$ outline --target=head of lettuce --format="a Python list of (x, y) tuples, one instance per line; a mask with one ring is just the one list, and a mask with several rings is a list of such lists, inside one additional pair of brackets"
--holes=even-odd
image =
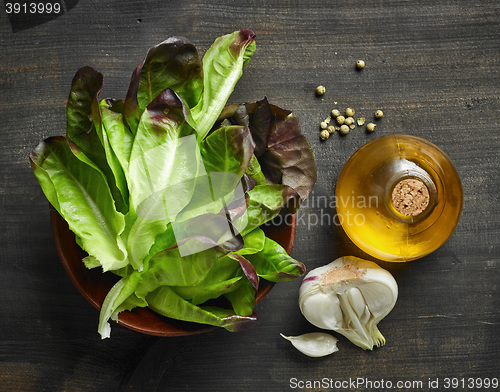
[[(99, 99), (104, 77), (91, 67), (80, 68), (73, 79), (67, 105), (67, 130), (65, 136), (50, 137), (37, 145), (29, 155), (32, 167), (47, 199), (67, 222), (79, 246), (88, 254), (83, 260), (87, 268), (100, 268), (119, 277), (102, 304), (98, 328), (102, 339), (110, 336), (109, 318), (116, 320), (118, 313), (138, 307), (147, 307), (169, 318), (218, 326), (234, 331), (255, 322), (255, 296), (260, 280), (285, 281), (301, 276), (305, 271), (304, 265), (290, 257), (281, 246), (266, 236), (260, 226), (272, 220), (286, 206), (293, 214), (310, 192), (316, 180), (316, 164), (310, 145), (300, 131), (298, 119), (288, 111), (271, 104), (265, 99), (254, 103), (227, 105), (227, 101), (242, 73), (255, 51), (255, 33), (246, 29), (219, 37), (201, 59), (194, 45), (182, 37), (171, 37), (149, 50), (145, 58), (133, 73), (128, 91), (124, 100)], [(210, 305), (210, 300), (224, 297), (228, 304), (227, 308)]]

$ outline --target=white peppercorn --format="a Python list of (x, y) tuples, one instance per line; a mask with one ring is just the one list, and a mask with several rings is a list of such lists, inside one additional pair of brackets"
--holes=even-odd
[(340, 129), (340, 133), (343, 135), (345, 135), (349, 133), (350, 129), (347, 125), (343, 124), (345, 125), (341, 125)]
[(345, 111), (346, 118), (347, 117), (353, 117), (355, 113), (354, 109), (350, 108), (347, 108)]
[(340, 116), (340, 111), (336, 109), (334, 109), (331, 111), (332, 117), (336, 117), (335, 118), (339, 116)]
[(319, 96), (325, 94), (326, 90), (327, 89), (323, 86), (321, 85), (316, 88), (316, 94)]

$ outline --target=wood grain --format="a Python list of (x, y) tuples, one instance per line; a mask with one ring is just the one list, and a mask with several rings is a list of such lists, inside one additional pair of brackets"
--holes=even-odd
[[(62, 16), (27, 30), (12, 32), (4, 10), (0, 12), (0, 39), (3, 53), (0, 62), (0, 110), (2, 141), (0, 145), (1, 276), (0, 295), (0, 390), (5, 391), (282, 391), (291, 389), (290, 380), (346, 380), (359, 377), (370, 380), (421, 381), (426, 385), (429, 379), (500, 377), (499, 309), (500, 223), (498, 152), (500, 147), (500, 3), (493, 1), (353, 1), (299, 0), (258, 2), (206, 1), (90, 1), (82, 1)], [(455, 164), (463, 182), (464, 206), (461, 221), (451, 238), (437, 252), (409, 264), (380, 263), (395, 275), (401, 293), (395, 308), (379, 326), (388, 344), (371, 352), (364, 352), (340, 336), (338, 353), (320, 360), (304, 357), (278, 336), (280, 332), (291, 335), (314, 331), (301, 315), (296, 302), (300, 281), (278, 284), (257, 308), (261, 327), (233, 335), (223, 330), (203, 335), (168, 339), (145, 336), (114, 325), (111, 339), (102, 342), (97, 333), (98, 315), (71, 284), (58, 259), (50, 229), (49, 209), (28, 163), (29, 150), (43, 138), (65, 133), (65, 104), (74, 72), (83, 65), (93, 66), (105, 75), (102, 97), (124, 98), (132, 71), (149, 48), (172, 35), (185, 35), (204, 53), (217, 36), (242, 28), (251, 28), (257, 33), (257, 50), (233, 94), (231, 102), (253, 101), (267, 96), (271, 102), (294, 111), (315, 152), (318, 165), (318, 181), (310, 200), (332, 196), (343, 164), (361, 145), (377, 136), (397, 132), (423, 137), (442, 148)], [(325, 221), (335, 213), (331, 207), (307, 203), (300, 212), (293, 255), (311, 269), (348, 253), (369, 258), (356, 248), (336, 225)], [(368, 120), (378, 108), (386, 113), (373, 135), (357, 128), (344, 138), (336, 134), (323, 143), (319, 138), (319, 124), (333, 108), (345, 109), (349, 105)], [(318, 84), (326, 86), (326, 94), (317, 98), (313, 92)], [(367, 66), (359, 73), (354, 68), (356, 59), (363, 59)], [(312, 224), (311, 217), (323, 214), (324, 224)], [(302, 390), (335, 390), (327, 388), (306, 388)]]

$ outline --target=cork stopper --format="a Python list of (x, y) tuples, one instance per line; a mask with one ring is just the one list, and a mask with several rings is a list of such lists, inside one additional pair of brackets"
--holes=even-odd
[(404, 179), (397, 184), (393, 190), (392, 195), (392, 201), (396, 210), (403, 215), (408, 216), (416, 216), (422, 213), (426, 209), (429, 204), (429, 191), (425, 184), (420, 179)]

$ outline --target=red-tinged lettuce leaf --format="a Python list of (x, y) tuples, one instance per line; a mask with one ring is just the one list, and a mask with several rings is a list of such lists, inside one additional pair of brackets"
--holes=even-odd
[(141, 115), (137, 98), (137, 93), (139, 85), (141, 71), (142, 67), (142, 62), (134, 71), (132, 74), (131, 80), (126, 97), (124, 101), (124, 106), (123, 111), (125, 120), (129, 129), (131, 133), (135, 136), (137, 130)]
[(99, 106), (98, 97), (103, 85), (103, 75), (91, 67), (83, 67), (78, 70), (73, 78), (70, 92), (67, 104), (67, 138), (88, 156), (92, 158), (93, 151), (101, 145), (101, 152), (103, 155), (101, 136), (96, 130), (96, 125), (100, 124), (99, 112), (98, 107)]
[(253, 105), (253, 108), (249, 108), (249, 110), (253, 109), (251, 119), (249, 126), (251, 126), (253, 137), (256, 145), (255, 154), (257, 158), (261, 157), (266, 152), (268, 144), (269, 134), (271, 130), (273, 122), (273, 114), (266, 98), (264, 100), (260, 101)]
[(114, 199), (118, 211), (126, 212), (128, 195), (125, 178), (119, 162), (109, 146), (109, 142), (102, 128), (98, 97), (103, 85), (103, 75), (91, 67), (83, 67), (77, 71), (73, 79), (66, 110), (67, 118), (67, 127), (66, 136), (68, 140), (74, 144), (83, 155), (93, 162), (104, 175)]
[[(292, 116), (290, 112), (268, 103), (267, 100), (260, 101), (255, 113), (259, 114), (259, 118), (255, 118), (255, 123), (264, 126), (267, 122), (262, 114), (269, 112), (263, 109), (259, 110), (260, 107), (269, 105), (272, 113), (271, 119), (271, 125), (268, 136), (266, 150), (259, 158), (262, 170), (269, 182), (274, 183), (280, 183), (291, 187), (299, 194), (300, 198), (298, 202), (305, 200), (312, 189), (317, 179), (316, 161), (311, 147), (306, 137), (301, 133), (299, 121), (297, 117)], [(253, 119), (251, 115), (251, 127)]]
[(260, 252), (253, 254), (246, 255), (247, 259), (252, 263), (258, 276), (269, 281), (278, 282), (289, 281), (301, 276), (305, 273), (305, 266), (301, 263), (290, 256), (287, 253), (278, 243), (266, 237), (264, 247)]
[[(210, 242), (206, 243), (212, 246), (218, 246), (228, 252), (243, 252), (243, 247), (246, 246), (246, 239), (244, 240), (240, 233), (238, 233), (233, 223), (233, 218), (221, 213), (217, 214), (207, 213), (208, 214), (199, 215), (184, 221), (171, 223), (166, 230), (158, 235), (153, 245), (150, 249), (149, 256), (144, 260), (148, 260), (156, 254), (173, 247), (192, 237), (201, 238), (208, 237)], [(251, 237), (251, 245), (255, 247), (258, 246), (258, 233)]]
[(198, 104), (203, 88), (203, 68), (196, 47), (184, 37), (171, 37), (149, 50), (146, 57), (133, 73), (125, 101), (125, 116), (132, 133), (136, 133), (140, 117), (145, 108), (164, 90), (169, 88), (175, 91), (186, 103), (190, 108)]
[[(254, 103), (240, 104), (232, 104), (225, 107), (218, 119), (218, 124), (225, 120), (234, 125), (239, 125), (248, 126), (251, 130), (252, 136), (255, 143), (255, 149), (254, 153), (257, 158), (261, 157), (267, 150), (269, 135), (273, 125), (273, 113), (266, 97), (262, 100)], [(286, 116), (291, 112), (286, 112), (281, 112)]]
[(317, 179), (316, 164), (314, 156), (310, 145), (305, 136), (300, 133), (299, 121), (297, 117), (288, 117), (285, 119), (276, 121), (268, 138), (268, 149), (260, 158), (262, 170), (269, 182), (280, 183), (291, 187), (300, 195), (300, 201), (305, 200), (308, 196)]
[(245, 108), (248, 114), (244, 114), (243, 105), (228, 105), (222, 112), (218, 119), (216, 126), (222, 122), (249, 126), (255, 145), (254, 153), (261, 167), (252, 164), (252, 178), (259, 179), (262, 171), (268, 183), (275, 184), (281, 184), (289, 186), (297, 192), (298, 196), (289, 207), (293, 213), (299, 206), (301, 201), (306, 199), (313, 187), (317, 179), (316, 163), (313, 151), (307, 139), (301, 132), (298, 118), (291, 115), (289, 111), (270, 104), (266, 98), (258, 102), (246, 104)]
[(218, 214), (233, 222), (241, 217), (245, 212), (248, 207), (249, 203), (245, 193), (243, 196), (238, 198), (234, 200), (229, 204), (222, 207)]
[(243, 188), (245, 192), (247, 192), (253, 189), (257, 184), (256, 182), (251, 176), (246, 173), (245, 173), (241, 179)]
[(133, 141), (132, 150), (130, 154), (130, 164), (135, 160), (148, 151), (155, 148), (160, 148), (169, 143), (173, 143), (177, 140), (195, 133), (193, 129), (186, 120), (184, 103), (178, 95), (171, 89), (166, 89), (161, 92), (146, 108), (142, 114), (137, 132)]
[(241, 269), (246, 277), (256, 291), (258, 289), (259, 281), (257, 274), (252, 264), (246, 259), (242, 256), (236, 253), (230, 253), (229, 256), (230, 257), (238, 261), (240, 265)]

